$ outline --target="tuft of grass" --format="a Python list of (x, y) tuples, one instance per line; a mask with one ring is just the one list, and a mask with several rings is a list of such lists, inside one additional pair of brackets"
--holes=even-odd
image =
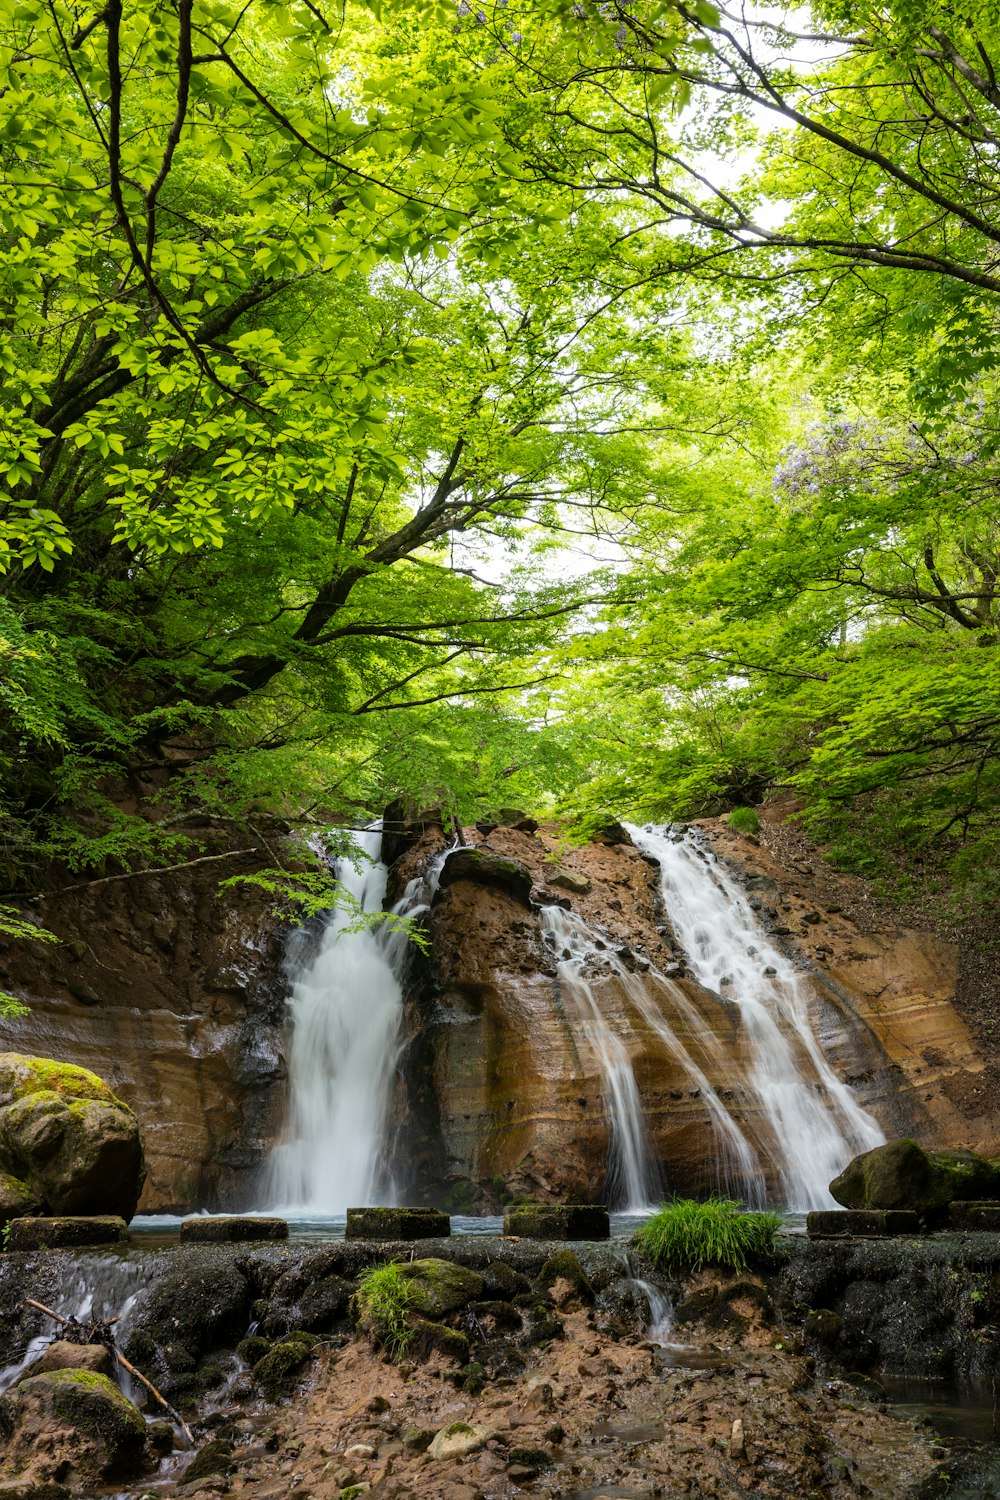
[(745, 1212), (742, 1203), (733, 1200), (714, 1198), (702, 1203), (692, 1200), (678, 1199), (666, 1204), (635, 1233), (632, 1244), (657, 1270), (669, 1274), (689, 1274), (710, 1265), (720, 1266), (736, 1272), (745, 1271), (749, 1257), (768, 1253), (773, 1249), (775, 1236), (782, 1222), (782, 1215), (775, 1211)]
[(754, 808), (742, 806), (735, 809), (727, 816), (727, 825), (736, 832), (742, 834), (758, 834), (760, 827), (760, 819)]
[(407, 1321), (407, 1314), (413, 1302), (413, 1289), (399, 1262), (388, 1262), (367, 1270), (359, 1276), (356, 1300), (359, 1315), (371, 1324), (380, 1342), (394, 1360), (401, 1360), (414, 1334)]

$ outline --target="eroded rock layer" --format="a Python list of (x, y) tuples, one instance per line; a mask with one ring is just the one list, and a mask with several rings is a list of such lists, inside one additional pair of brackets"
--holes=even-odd
[[(430, 957), (414, 963), (406, 995), (407, 1048), (397, 1100), (396, 1154), (414, 1190), (457, 1209), (487, 1206), (511, 1195), (595, 1201), (606, 1190), (600, 1167), (608, 1158), (609, 1130), (601, 1069), (569, 987), (558, 978), (558, 954), (545, 944), (539, 907), (553, 903), (578, 913), (608, 944), (608, 963), (596, 957), (590, 976), (599, 1011), (628, 1048), (654, 1153), (672, 1191), (697, 1193), (738, 1183), (738, 1172), (726, 1179), (719, 1102), (765, 1163), (768, 1192), (778, 1198), (777, 1145), (758, 1098), (740, 1085), (746, 1074), (746, 1037), (735, 1004), (688, 978), (660, 900), (656, 868), (629, 843), (618, 838), (572, 850), (560, 849), (557, 830), (500, 827), (467, 836), (479, 852), (447, 871), (429, 914)], [(719, 854), (738, 870), (766, 930), (798, 962), (813, 1026), (827, 1057), (889, 1134), (910, 1133), (928, 1145), (970, 1145), (996, 1155), (1000, 1121), (982, 1089), (983, 1061), (953, 1003), (957, 955), (950, 943), (916, 931), (860, 931), (825, 886), (821, 912), (802, 871), (786, 878), (758, 840), (741, 838), (715, 823), (706, 826)], [(398, 887), (445, 845), (441, 830), (426, 826), (393, 870)], [(636, 985), (645, 997), (645, 1011), (636, 1002)]]

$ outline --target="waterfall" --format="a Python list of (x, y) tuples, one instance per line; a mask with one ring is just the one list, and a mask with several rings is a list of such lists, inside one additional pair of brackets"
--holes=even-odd
[[(343, 1213), (349, 1207), (391, 1201), (395, 1190), (383, 1156), (394, 1076), (400, 1051), (403, 1001), (400, 979), (408, 940), (404, 930), (375, 927), (352, 931), (353, 907), (345, 901), (331, 911), (316, 954), (292, 969), (288, 1006), (291, 1022), (288, 1117), (282, 1141), (273, 1149), (268, 1165), (269, 1203), (286, 1214), (320, 1218)], [(369, 914), (383, 910), (388, 872), (378, 857), (382, 831), (370, 828), (359, 839), (361, 858), (341, 861), (336, 874), (343, 889)], [(444, 857), (434, 861), (425, 876), (410, 882), (393, 912), (412, 916), (429, 900)]]
[(884, 1142), (884, 1134), (826, 1060), (811, 1022), (806, 995), (800, 977), (789, 959), (772, 943), (734, 878), (716, 857), (689, 836), (681, 837), (664, 829), (628, 827), (635, 846), (659, 862), (663, 903), (693, 977), (706, 988), (718, 993), (737, 1006), (748, 1043), (747, 1088), (756, 1096), (773, 1136), (773, 1156), (788, 1208), (799, 1210), (836, 1206), (826, 1186), (854, 1155)]
[(553, 905), (543, 907), (540, 916), (543, 938), (555, 950), (560, 988), (573, 1002), (579, 1022), (600, 1066), (611, 1125), (611, 1144), (606, 1174), (606, 1193), (609, 1204), (640, 1212), (662, 1197), (660, 1179), (643, 1118), (642, 1106), (628, 1051), (622, 1039), (615, 1035), (602, 1013), (591, 984), (583, 974), (592, 959), (608, 962), (616, 974), (626, 972), (606, 950), (606, 943), (594, 934), (578, 915)]

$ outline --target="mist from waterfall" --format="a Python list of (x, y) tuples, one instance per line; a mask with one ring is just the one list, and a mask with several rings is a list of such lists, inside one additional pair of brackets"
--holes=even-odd
[[(282, 1140), (273, 1148), (267, 1167), (267, 1200), (274, 1208), (292, 1216), (325, 1217), (344, 1213), (348, 1207), (394, 1202), (395, 1189), (386, 1152), (394, 1075), (401, 1050), (403, 1001), (401, 979), (408, 939), (404, 929), (377, 926), (353, 930), (356, 908), (344, 900), (329, 914), (317, 952), (297, 964), (292, 961), (288, 1007), (291, 1024), (287, 1118)], [(388, 871), (379, 859), (381, 829), (369, 829), (357, 838), (361, 852), (356, 864), (347, 858), (339, 862), (336, 875), (342, 888), (369, 914), (383, 911)], [(430, 901), (444, 859), (432, 861), (425, 875), (410, 882), (393, 912), (413, 916)]]
[(663, 906), (693, 978), (737, 1007), (748, 1041), (748, 1067), (742, 1082), (757, 1099), (773, 1137), (772, 1155), (782, 1186), (785, 1206), (798, 1211), (835, 1206), (827, 1186), (854, 1155), (885, 1142), (884, 1132), (835, 1072), (824, 1055), (810, 1017), (806, 991), (792, 962), (770, 939), (732, 874), (713, 852), (690, 835), (679, 835), (666, 828), (627, 826), (634, 844), (659, 864)]

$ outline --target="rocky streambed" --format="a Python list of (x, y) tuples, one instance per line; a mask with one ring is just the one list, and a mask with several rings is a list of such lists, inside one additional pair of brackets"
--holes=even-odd
[[(621, 1246), (470, 1237), (399, 1244), (345, 1241), (314, 1249), (282, 1245), (194, 1245), (172, 1249), (11, 1254), (0, 1257), (0, 1363), (23, 1378), (0, 1397), (4, 1470), (0, 1492), (11, 1500), (63, 1500), (69, 1496), (247, 1495), (264, 1500), (340, 1500), (363, 1493), (398, 1499), (503, 1500), (523, 1493), (544, 1496), (880, 1496), (995, 1495), (994, 1480), (975, 1478), (985, 1450), (949, 1440), (891, 1407), (880, 1377), (938, 1378), (986, 1390), (1000, 1376), (1000, 1235), (947, 1233), (914, 1238), (838, 1242), (781, 1235), (777, 1256), (737, 1277), (707, 1271), (683, 1284), (653, 1286), (648, 1271)], [(181, 1412), (194, 1432), (194, 1449), (171, 1447), (162, 1411), (150, 1400), (146, 1441), (112, 1445), (56, 1407), (50, 1391), (68, 1375), (28, 1369), (50, 1331), (25, 1295), (60, 1310), (115, 1315), (118, 1345)], [(406, 1340), (393, 1356), (384, 1307), (357, 1294), (363, 1273), (394, 1259), (405, 1287)]]

